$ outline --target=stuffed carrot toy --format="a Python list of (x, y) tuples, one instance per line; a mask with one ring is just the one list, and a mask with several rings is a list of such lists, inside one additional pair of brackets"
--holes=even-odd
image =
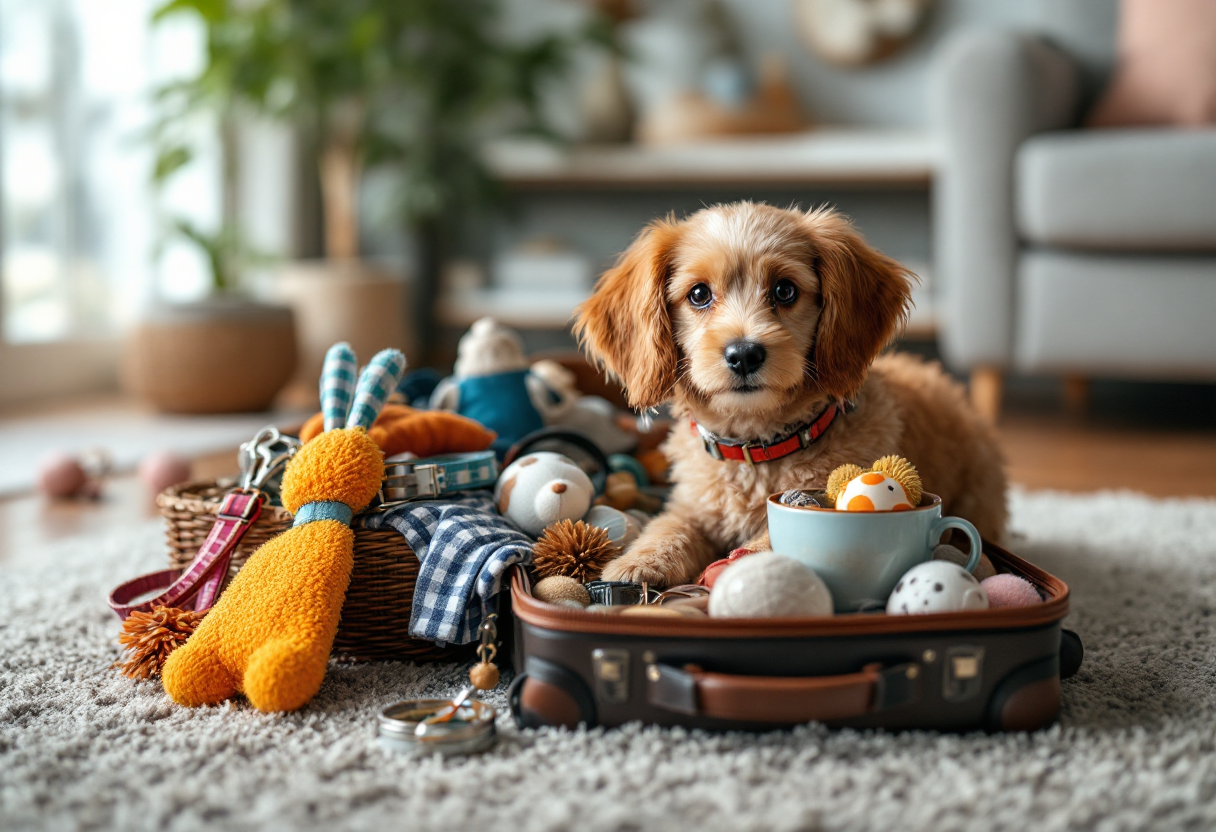
[(241, 691), (261, 711), (292, 711), (305, 705), (323, 682), (353, 564), (352, 516), (367, 506), (380, 488), (384, 473), (383, 454), (367, 432), (404, 369), (406, 359), (395, 349), (376, 354), (355, 385), (356, 358), (345, 343), (333, 346), (326, 357), (320, 386), (325, 431), (302, 446), (285, 470), (282, 487), (282, 503), (294, 516), (293, 527), (268, 541), (253, 554), (186, 643), (170, 655), (161, 673), (165, 689), (177, 703), (188, 706), (218, 703)]
[[(367, 433), (388, 458), (408, 451), (421, 458), (444, 454), (480, 451), (490, 447), (496, 437), (495, 433), (474, 420), (446, 411), (422, 411), (405, 405), (387, 404)], [(298, 436), (302, 442), (307, 442), (323, 432), (323, 413), (317, 413), (305, 422)]]

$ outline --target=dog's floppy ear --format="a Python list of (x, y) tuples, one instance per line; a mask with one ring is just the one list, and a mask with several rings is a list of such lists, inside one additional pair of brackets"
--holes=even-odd
[(605, 370), (623, 384), (629, 404), (638, 410), (657, 406), (671, 398), (679, 359), (665, 292), (673, 249), (679, 237), (678, 224), (671, 218), (652, 222), (620, 257), (615, 265), (601, 276), (592, 295), (576, 312), (575, 332), (584, 351)]
[(869, 246), (846, 218), (829, 209), (807, 213), (806, 222), (815, 255), (814, 265), (819, 279), (822, 305), (812, 356), (815, 378), (820, 389), (838, 398), (852, 398), (864, 383), (870, 364), (889, 343), (906, 321), (914, 276), (897, 262)]

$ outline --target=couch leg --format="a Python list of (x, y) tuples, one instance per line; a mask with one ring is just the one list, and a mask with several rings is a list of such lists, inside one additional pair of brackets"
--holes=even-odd
[(972, 369), (970, 380), (970, 391), (972, 404), (979, 413), (994, 424), (998, 421), (1002, 405), (1003, 383), (1003, 375), (999, 369), (988, 367)]
[(1065, 376), (1063, 383), (1063, 390), (1065, 407), (1069, 414), (1076, 416), (1083, 415), (1088, 409), (1090, 397), (1090, 384), (1087, 378), (1079, 376)]

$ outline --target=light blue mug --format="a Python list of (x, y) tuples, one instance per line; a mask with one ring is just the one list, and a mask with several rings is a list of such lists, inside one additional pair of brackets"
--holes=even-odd
[(767, 507), (770, 540), (773, 551), (796, 559), (815, 571), (831, 590), (836, 612), (885, 608), (887, 598), (905, 572), (914, 566), (929, 560), (942, 535), (953, 528), (963, 531), (970, 541), (970, 556), (965, 568), (970, 572), (978, 565), (981, 552), (981, 536), (969, 521), (956, 517), (942, 517), (941, 498), (924, 492), (921, 507), (903, 511), (857, 512), (811, 507), (796, 507), (780, 504), (780, 493), (769, 497)]

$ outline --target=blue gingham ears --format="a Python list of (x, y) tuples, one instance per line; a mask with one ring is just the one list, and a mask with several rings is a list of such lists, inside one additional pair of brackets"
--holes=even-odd
[(403, 374), (407, 363), (403, 353), (394, 349), (387, 349), (377, 353), (356, 380), (357, 360), (349, 344), (341, 342), (332, 346), (325, 355), (320, 382), (320, 395), (324, 431), (344, 426), (370, 428)]

